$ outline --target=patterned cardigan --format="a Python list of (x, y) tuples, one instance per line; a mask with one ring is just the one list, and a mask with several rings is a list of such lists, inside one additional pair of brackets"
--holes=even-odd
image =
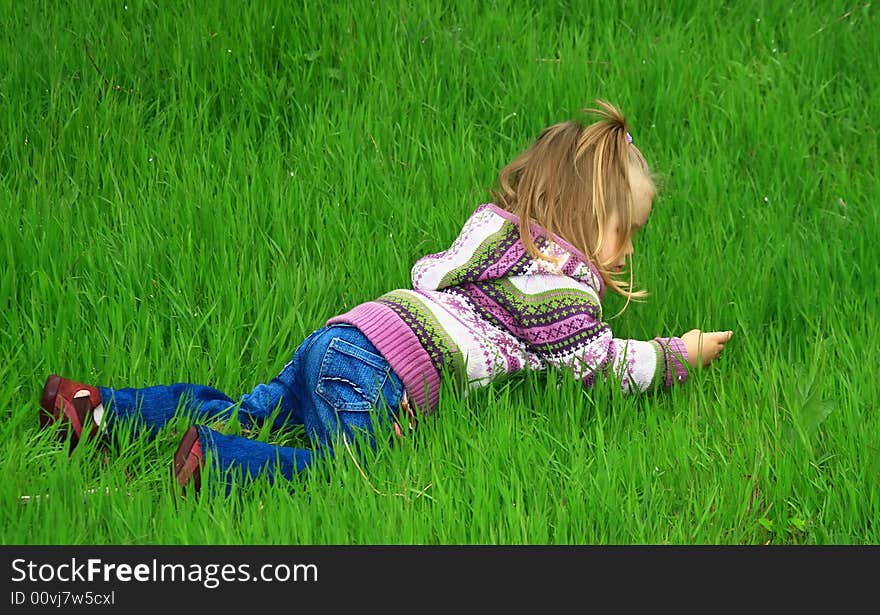
[(412, 269), (412, 288), (394, 290), (328, 320), (326, 324), (347, 323), (358, 327), (378, 349), (404, 383), (408, 399), (425, 413), (436, 409), (441, 375), (451, 371), (472, 387), (485, 385), (496, 378), (526, 369), (568, 368), (589, 387), (599, 375), (615, 374), (624, 392), (644, 391), (687, 379), (685, 346), (679, 337), (657, 338), (647, 341), (617, 339), (602, 318), (603, 281), (596, 268), (576, 248), (532, 223), (532, 237), (541, 251), (557, 258), (556, 262), (532, 259), (520, 238), (517, 217), (488, 202), (476, 208), (449, 249), (420, 258)]

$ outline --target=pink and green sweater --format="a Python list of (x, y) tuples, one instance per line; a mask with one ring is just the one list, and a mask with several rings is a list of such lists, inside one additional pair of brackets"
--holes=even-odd
[(449, 249), (420, 258), (412, 269), (412, 288), (394, 290), (328, 320), (326, 324), (347, 323), (358, 327), (378, 349), (404, 383), (409, 401), (427, 413), (436, 408), (441, 375), (450, 370), (466, 380), (469, 387), (483, 386), (498, 377), (527, 369), (568, 368), (589, 387), (598, 375), (616, 374), (624, 392), (643, 391), (687, 379), (685, 346), (679, 337), (658, 338), (648, 341), (617, 339), (602, 318), (603, 281), (596, 268), (576, 248), (532, 223), (532, 236), (540, 250), (557, 258), (557, 263), (531, 258), (520, 239), (517, 217), (492, 204), (482, 204), (474, 211)]

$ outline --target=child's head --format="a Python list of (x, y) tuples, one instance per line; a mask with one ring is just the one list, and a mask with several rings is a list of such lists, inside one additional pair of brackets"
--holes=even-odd
[(572, 121), (556, 124), (543, 130), (535, 142), (501, 171), (493, 198), (498, 205), (519, 217), (522, 240), (532, 256), (545, 259), (532, 240), (527, 221), (533, 220), (579, 249), (595, 264), (608, 287), (628, 299), (642, 298), (646, 293), (631, 290), (631, 268), (629, 283), (618, 279), (633, 251), (632, 242), (634, 234), (647, 222), (656, 188), (649, 166), (630, 138), (625, 118), (618, 109), (605, 101), (596, 101), (600, 108), (585, 110), (599, 117), (598, 121), (588, 124)]

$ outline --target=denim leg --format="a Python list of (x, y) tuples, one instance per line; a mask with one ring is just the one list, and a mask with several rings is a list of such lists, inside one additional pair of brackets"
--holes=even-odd
[(291, 372), (286, 379), (298, 402), (292, 414), (296, 421), (304, 424), (308, 435), (315, 445), (314, 449), (282, 447), (238, 436), (228, 436), (200, 427), (203, 448), (220, 470), (232, 477), (239, 473), (244, 480), (253, 478), (264, 471), (271, 482), (279, 474), (290, 480), (294, 474), (309, 467), (326, 452), (330, 454), (343, 436), (350, 442), (356, 445), (365, 439), (375, 447), (374, 424), (390, 428), (403, 394), (403, 384), (368, 339), (356, 328), (345, 325), (334, 325), (317, 331), (301, 345), (289, 367)]
[(316, 450), (278, 446), (236, 435), (225, 435), (203, 426), (198, 426), (199, 436), (204, 451), (208, 452), (214, 464), (226, 481), (227, 491), (236, 477), (244, 482), (250, 482), (264, 472), (271, 484), (278, 474), (291, 481), (295, 473), (304, 471), (311, 466), (315, 457), (320, 457), (321, 453)]
[(170, 421), (179, 410), (190, 416), (193, 422), (202, 422), (206, 420), (227, 418), (231, 416), (234, 405), (233, 400), (222, 392), (209, 386), (184, 383), (153, 386), (142, 388), (120, 388), (98, 387), (105, 406), (105, 418), (108, 429), (112, 431), (114, 425), (118, 420), (130, 424), (134, 434), (145, 431), (152, 437)]
[(250, 393), (242, 395), (238, 404), (229, 396), (213, 387), (184, 383), (137, 388), (120, 388), (98, 387), (105, 406), (107, 426), (111, 431), (115, 421), (123, 421), (131, 425), (135, 435), (144, 430), (153, 437), (179, 412), (183, 412), (194, 423), (204, 423), (211, 420), (224, 420), (232, 417), (237, 405), (240, 405), (239, 417), (242, 424), (246, 428), (258, 425), (278, 411), (273, 424), (277, 429), (285, 425), (302, 424), (298, 377), (303, 354), (307, 352), (320, 329), (307, 337), (297, 350), (293, 358), (271, 382), (257, 385)]

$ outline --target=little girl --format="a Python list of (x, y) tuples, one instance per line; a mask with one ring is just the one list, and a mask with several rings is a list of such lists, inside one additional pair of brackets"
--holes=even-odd
[[(656, 190), (649, 167), (629, 134), (625, 118), (613, 105), (597, 100), (599, 108), (586, 110), (599, 118), (589, 125), (566, 121), (546, 128), (531, 146), (501, 170), (491, 203), (477, 206), (448, 250), (419, 259), (412, 268), (412, 288), (392, 291), (334, 317), (308, 336), (276, 377), (240, 397), (238, 402), (212, 387), (182, 383), (136, 389), (96, 387), (49, 375), (42, 393), (41, 426), (61, 421), (68, 426), (72, 445), (87, 437), (106, 438), (120, 421), (154, 435), (181, 409), (193, 420), (174, 454), (173, 475), (177, 485), (199, 491), (201, 470), (210, 462), (225, 476), (251, 480), (261, 473), (291, 479), (337, 445), (363, 435), (375, 447), (375, 430), (401, 433), (437, 407), (441, 375), (447, 374), (467, 387), (483, 386), (499, 376), (525, 370), (568, 369), (588, 387), (602, 377), (612, 376), (626, 392), (646, 391), (686, 381), (689, 368), (705, 367), (718, 357), (733, 331), (704, 332), (694, 329), (678, 337), (658, 337), (645, 341), (617, 339), (603, 319), (601, 301), (608, 288), (629, 300), (645, 296), (621, 278), (633, 253), (633, 239), (649, 219)], [(302, 424), (315, 447), (299, 448), (278, 446), (241, 436), (223, 434), (204, 425), (209, 420), (230, 418), (236, 410), (244, 428), (272, 420), (274, 428)]]

